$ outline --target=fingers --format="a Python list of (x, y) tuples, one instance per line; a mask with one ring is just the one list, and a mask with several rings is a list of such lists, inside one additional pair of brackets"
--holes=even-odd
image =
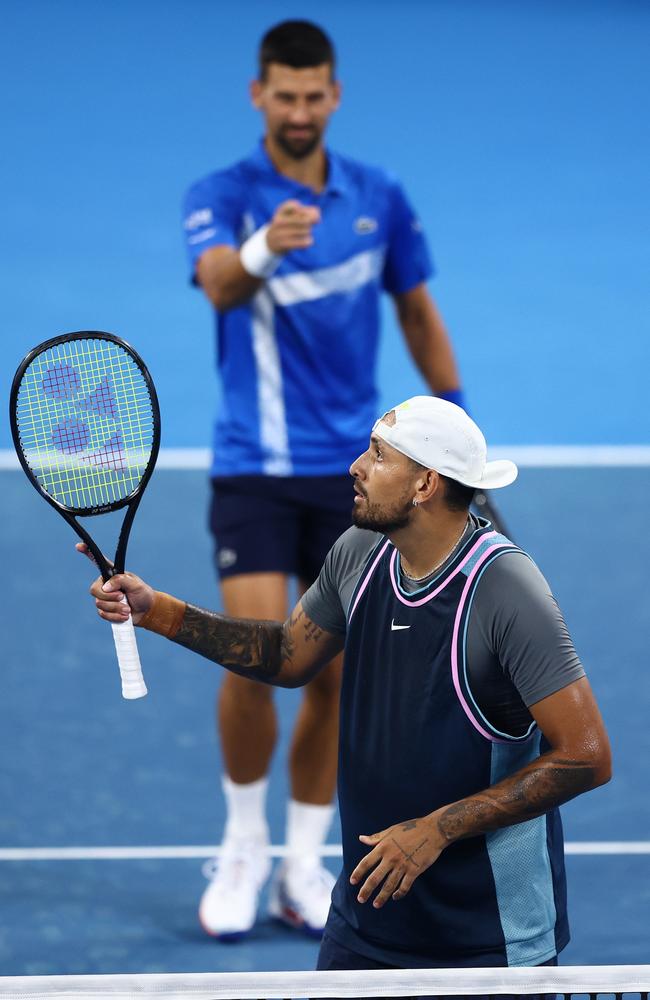
[[(422, 869), (422, 858), (419, 863), (414, 861), (413, 856), (426, 842), (411, 845), (402, 843), (397, 839), (399, 834), (403, 835), (408, 828), (416, 826), (416, 820), (410, 823), (394, 826), (373, 835), (360, 835), (359, 840), (372, 848), (354, 869), (350, 877), (350, 883), (354, 885), (363, 882), (357, 896), (358, 902), (364, 903), (377, 891), (372, 907), (381, 909), (389, 899), (398, 901), (407, 895)], [(441, 851), (437, 850), (423, 865), (426, 870)]]
[(399, 900), (405, 896), (413, 883), (414, 879), (408, 874), (406, 866), (402, 863), (396, 865), (393, 860), (386, 858), (381, 860), (370, 876), (366, 879), (357, 896), (358, 903), (364, 904), (379, 889), (373, 903), (373, 908), (378, 909), (383, 907), (389, 899)]
[(377, 834), (369, 835), (360, 835), (359, 840), (365, 844), (369, 845), (374, 846), (381, 841), (388, 831), (383, 831)]
[(401, 867), (391, 871), (374, 900), (373, 907), (377, 909), (383, 907), (388, 900), (392, 898), (395, 899), (395, 893), (403, 878), (404, 873), (404, 869)]
[(100, 617), (110, 622), (121, 622), (127, 620), (131, 612), (123, 586), (125, 582), (125, 576), (121, 574), (113, 577), (105, 583), (101, 577), (97, 578), (90, 587), (90, 593), (95, 599), (95, 603)]
[(82, 542), (78, 542), (75, 546), (76, 550), (81, 554), (85, 555), (92, 563), (96, 565), (96, 561), (89, 548), (86, 543)]
[(386, 859), (382, 859), (373, 872), (367, 877), (357, 896), (358, 903), (365, 903), (373, 894), (391, 872), (392, 868), (390, 861)]
[(364, 857), (355, 868), (352, 873), (349, 880), (352, 885), (358, 884), (379, 861), (381, 856), (378, 852), (372, 851)]
[(275, 213), (266, 237), (269, 248), (276, 253), (282, 253), (311, 246), (314, 242), (312, 231), (313, 225), (320, 221), (320, 210), (314, 206), (305, 206), (296, 201), (291, 200), (280, 205)]
[(393, 900), (398, 901), (405, 897), (410, 890), (415, 880), (416, 876), (409, 872), (405, 872), (398, 888), (394, 891), (392, 896)]
[[(81, 554), (85, 555), (93, 564), (97, 565), (97, 562), (93, 554), (88, 545), (84, 542), (78, 542), (75, 546), (76, 550)], [(113, 567), (113, 562), (104, 556), (106, 563), (109, 567)]]
[(296, 200), (291, 199), (281, 204), (277, 209), (274, 218), (286, 221), (290, 220), (294, 221), (301, 220), (307, 221), (310, 225), (319, 222), (321, 217), (320, 209), (316, 206), (304, 205)]

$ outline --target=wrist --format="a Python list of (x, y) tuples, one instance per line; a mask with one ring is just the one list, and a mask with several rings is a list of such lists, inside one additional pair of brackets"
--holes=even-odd
[(453, 803), (452, 810), (449, 816), (450, 807), (446, 806), (434, 811), (428, 818), (431, 820), (431, 826), (434, 831), (439, 841), (442, 850), (449, 846), (459, 839), (463, 838), (458, 828), (458, 824), (454, 822)]
[(186, 603), (163, 592), (154, 591), (153, 601), (151, 607), (140, 619), (137, 626), (164, 636), (170, 639), (174, 638), (179, 630), (185, 614)]
[(463, 389), (459, 388), (436, 392), (437, 397), (453, 403), (459, 406), (467, 412), (467, 406), (465, 400)]
[(259, 229), (243, 243), (240, 249), (240, 260), (243, 267), (251, 276), (264, 279), (270, 277), (281, 263), (282, 255), (274, 253), (269, 247), (266, 236), (271, 225), (267, 224)]

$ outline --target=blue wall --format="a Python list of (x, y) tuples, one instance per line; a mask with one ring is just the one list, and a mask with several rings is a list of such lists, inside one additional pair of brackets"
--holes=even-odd
[[(246, 98), (257, 40), (267, 25), (287, 16), (310, 16), (330, 30), (338, 45), (345, 100), (331, 130), (332, 143), (350, 154), (388, 166), (400, 175), (423, 217), (440, 270), (433, 287), (455, 341), (472, 410), (494, 443), (637, 443), (650, 441), (645, 392), (649, 366), (647, 268), (650, 61), (647, 56), (650, 9), (644, 2), (592, 0), (437, 0), (293, 2), (246, 0), (234, 5), (216, 0), (57, 0), (9, 0), (3, 5), (0, 47), (3, 152), (0, 164), (4, 203), (0, 259), (0, 369), (4, 396), (20, 357), (35, 343), (68, 329), (111, 329), (134, 343), (150, 364), (161, 395), (165, 446), (206, 445), (216, 392), (210, 313), (199, 294), (187, 288), (178, 206), (188, 182), (239, 157), (256, 141), (261, 127)], [(380, 379), (387, 405), (419, 388), (387, 306)], [(8, 429), (3, 421), (0, 447), (9, 447)]]

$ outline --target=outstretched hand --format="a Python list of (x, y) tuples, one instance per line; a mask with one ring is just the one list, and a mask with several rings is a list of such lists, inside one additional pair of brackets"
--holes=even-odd
[(447, 842), (438, 829), (434, 814), (425, 817), (396, 824), (373, 835), (360, 835), (360, 841), (372, 848), (352, 872), (350, 882), (353, 886), (365, 879), (357, 896), (359, 902), (364, 903), (379, 889), (373, 903), (373, 908), (381, 908), (389, 899), (398, 900), (406, 896), (415, 880), (438, 859)]
[[(130, 573), (117, 574), (105, 583), (101, 576), (94, 581), (90, 588), (90, 594), (94, 597), (98, 613), (104, 620), (114, 623), (124, 622), (132, 614), (133, 623), (137, 625), (140, 620), (151, 608), (154, 598), (154, 590), (138, 577)], [(82, 542), (76, 544), (76, 549), (95, 563), (94, 559), (86, 544)]]

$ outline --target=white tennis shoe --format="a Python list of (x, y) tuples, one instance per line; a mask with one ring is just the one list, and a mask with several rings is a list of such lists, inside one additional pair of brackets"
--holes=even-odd
[(269, 915), (312, 936), (321, 938), (330, 908), (332, 890), (335, 883), (334, 876), (316, 859), (308, 862), (284, 861), (278, 866), (271, 884), (269, 900)]
[(199, 920), (205, 931), (223, 941), (234, 942), (246, 936), (256, 923), (260, 893), (270, 873), (267, 841), (254, 838), (248, 838), (224, 842), (223, 850), (220, 856), (205, 863), (203, 867), (203, 874), (211, 881), (202, 896), (199, 907)]

